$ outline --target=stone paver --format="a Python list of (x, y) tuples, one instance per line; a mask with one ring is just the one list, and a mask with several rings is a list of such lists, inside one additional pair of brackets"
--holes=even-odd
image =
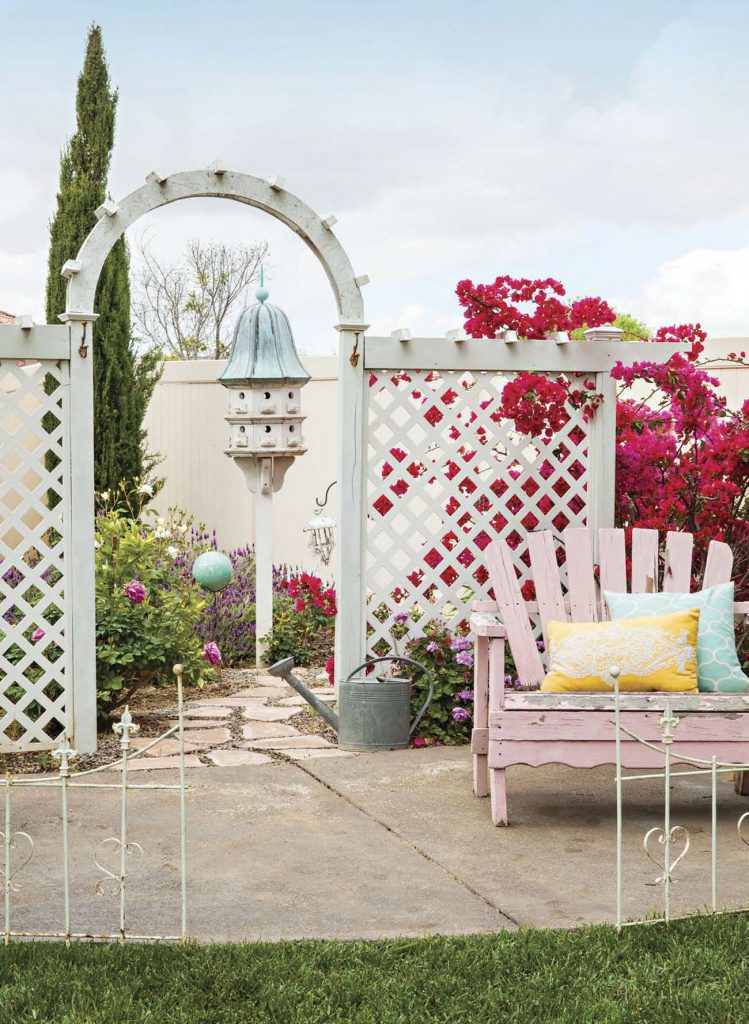
[(294, 727), (282, 722), (259, 722), (255, 721), (242, 726), (242, 732), (244, 739), (249, 740), (263, 739), (272, 737), (281, 738), (299, 735), (299, 731)]
[(248, 707), (243, 712), (243, 718), (248, 720), (259, 721), (283, 721), (298, 713), (296, 708), (288, 708), (260, 706), (256, 707)]
[(252, 746), (261, 749), (274, 749), (284, 751), (288, 749), (313, 748), (323, 748), (333, 746), (330, 742), (321, 736), (313, 735), (300, 735), (286, 738), (275, 738), (259, 739), (252, 743)]
[(247, 750), (228, 749), (211, 751), (207, 756), (213, 763), (222, 768), (248, 766), (253, 766), (270, 763), (273, 760), (267, 755)]
[[(288, 685), (279, 677), (277, 677), (266, 674), (259, 674), (255, 676), (256, 687), (252, 687), (248, 689), (258, 688), (262, 686), (273, 687), (285, 687)], [(239, 692), (243, 693), (246, 691), (241, 691)]]
[[(172, 737), (168, 737), (155, 745), (143, 756), (148, 758), (174, 755), (179, 753), (180, 747), (179, 739)], [(132, 748), (139, 750), (143, 749), (153, 742), (154, 737), (135, 737), (130, 740)], [(185, 739), (185, 752), (190, 753), (194, 752), (200, 748), (200, 744)]]
[(307, 760), (325, 757), (349, 757), (354, 756), (353, 752), (340, 750), (337, 747), (310, 749), (302, 749), (276, 748), (286, 756), (295, 761)]
[[(170, 769), (179, 768), (180, 760), (178, 756), (150, 757), (146, 755), (128, 763), (128, 772), (139, 770), (149, 770)], [(199, 757), (195, 754), (187, 754), (185, 757), (185, 768), (203, 768), (205, 766)]]
[[(201, 730), (225, 728), (229, 727), (229, 720), (225, 718), (221, 720), (207, 720), (203, 718), (197, 719), (193, 719), (185, 718), (184, 725), (186, 730)], [(171, 719), (168, 723), (170, 728), (179, 724), (177, 719)]]
[[(310, 707), (309, 702), (304, 699), (301, 695), (296, 695), (292, 697), (286, 697), (281, 700), (280, 704), (285, 707), (298, 707), (303, 706)], [(325, 703), (336, 701), (335, 695), (327, 691), (328, 692), (315, 694), (319, 700)]]
[(231, 734), (229, 728), (210, 728), (208, 729), (191, 729), (186, 735), (186, 739), (193, 743), (198, 744), (202, 747), (209, 744), (222, 744), (228, 742), (231, 738)]
[(227, 709), (223, 706), (199, 706), (188, 704), (185, 708), (185, 719), (225, 719), (227, 715)]
[(221, 698), (208, 698), (188, 704), (189, 709), (208, 707), (227, 708), (244, 707), (258, 702), (262, 703), (267, 699), (274, 699), (284, 696), (283, 691), (275, 691), (271, 693), (248, 693), (244, 695), (233, 694), (229, 696)]

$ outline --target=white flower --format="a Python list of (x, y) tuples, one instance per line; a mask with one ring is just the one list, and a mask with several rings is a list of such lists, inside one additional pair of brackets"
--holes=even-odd
[(181, 524), (176, 527), (177, 532), (181, 534), (185, 534), (188, 528), (186, 524)]
[(154, 531), (154, 537), (158, 539), (165, 539), (171, 536), (169, 531), (162, 526), (158, 526)]
[(160, 516), (157, 519), (157, 526), (163, 528), (165, 525), (165, 521), (164, 517)]
[(97, 539), (95, 539), (94, 544), (95, 549), (97, 549), (97, 550), (101, 548), (101, 541)]
[(139, 486), (138, 489), (138, 493), (149, 497), (153, 497), (154, 493), (154, 489), (152, 485), (146, 483)]
[(108, 502), (110, 498), (110, 492), (108, 491), (104, 491), (103, 493), (102, 491), (100, 496), (102, 501), (104, 502)]
[(179, 549), (175, 546), (171, 545), (167, 547), (166, 552), (173, 560), (180, 554)]

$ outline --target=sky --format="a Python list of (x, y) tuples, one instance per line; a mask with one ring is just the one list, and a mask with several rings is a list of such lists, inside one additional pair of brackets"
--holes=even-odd
[[(629, 0), (510, 3), (503, 0), (382, 0), (150, 1), (0, 0), (0, 309), (43, 319), (48, 223), (54, 208), (60, 149), (74, 129), (75, 88), (90, 22), (101, 23), (113, 83), (120, 89), (117, 131), (109, 188), (115, 200), (138, 188), (153, 167), (167, 173), (208, 166), (214, 160), (265, 179), (282, 174), (289, 189), (322, 215), (336, 214), (336, 231), (358, 274), (368, 274), (364, 311), (375, 335), (406, 327), (415, 335), (439, 337), (463, 322), (454, 292), (457, 280), (491, 281), (498, 275), (557, 277), (571, 296), (598, 295), (652, 325), (699, 320), (715, 336), (749, 335), (749, 131), (746, 112), (749, 107), (749, 1)], [(206, 199), (181, 202), (143, 218), (128, 234), (134, 250), (142, 237), (162, 257), (176, 259), (190, 238), (237, 243), (263, 239), (270, 243), (270, 299), (288, 312), (303, 353), (334, 353), (337, 315), (330, 287), (316, 259), (293, 233), (267, 215), (236, 203)]]

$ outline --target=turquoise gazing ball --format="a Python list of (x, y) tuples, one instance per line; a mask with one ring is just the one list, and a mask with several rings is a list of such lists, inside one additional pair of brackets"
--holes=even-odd
[(233, 570), (230, 560), (225, 554), (215, 551), (208, 551), (198, 556), (192, 565), (192, 574), (197, 583), (203, 588), (212, 592), (218, 592), (225, 588), (230, 582), (233, 576)]

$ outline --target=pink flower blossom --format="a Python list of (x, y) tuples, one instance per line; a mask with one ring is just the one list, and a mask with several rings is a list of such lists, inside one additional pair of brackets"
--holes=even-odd
[(123, 587), (123, 592), (130, 600), (134, 604), (139, 604), (143, 603), (147, 593), (145, 586), (137, 580), (133, 579)]
[(209, 641), (204, 645), (203, 652), (204, 658), (213, 666), (219, 665), (222, 661), (222, 656), (220, 650), (215, 642)]
[(38, 627), (33, 633), (31, 639), (33, 643), (37, 643), (44, 638), (45, 634), (46, 635), (44, 630)]

